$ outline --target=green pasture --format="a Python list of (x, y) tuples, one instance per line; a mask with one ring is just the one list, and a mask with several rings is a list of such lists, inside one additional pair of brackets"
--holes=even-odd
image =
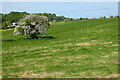
[(115, 77), (118, 73), (118, 19), (116, 18), (113, 18), (109, 19), (102, 19), (88, 20), (78, 21), (60, 22), (52, 24), (51, 27), (45, 35), (40, 39), (27, 39), (23, 36), (19, 36), (13, 35), (13, 30), (15, 29), (10, 30), (2, 31), (2, 68), (3, 72), (2, 74), (3, 78), (108, 78)]

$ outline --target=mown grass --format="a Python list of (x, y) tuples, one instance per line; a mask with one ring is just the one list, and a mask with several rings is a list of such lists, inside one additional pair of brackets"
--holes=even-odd
[(2, 34), (2, 62), (3, 62), (2, 66), (3, 74), (3, 78), (101, 78), (114, 77), (116, 76), (113, 76), (118, 74), (118, 20), (117, 18), (114, 18), (110, 19), (100, 19), (96, 20), (78, 21), (59, 23), (52, 24), (51, 27), (48, 32), (45, 36), (52, 36), (56, 38), (51, 39), (47, 38), (30, 40), (28, 39), (24, 40), (23, 38), (25, 37), (21, 36), (17, 36), (13, 35), (13, 30), (3, 31)]

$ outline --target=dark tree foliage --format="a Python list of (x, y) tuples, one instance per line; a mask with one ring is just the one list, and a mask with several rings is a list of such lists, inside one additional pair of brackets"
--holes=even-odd
[[(13, 11), (7, 14), (0, 14), (1, 15), (0, 20), (2, 23), (2, 28), (7, 28), (5, 27), (9, 26), (14, 22), (16, 22), (23, 18), (25, 16), (30, 14), (26, 12), (15, 12)], [(57, 21), (55, 22), (64, 21), (66, 19), (70, 19), (68, 18), (63, 17), (65, 16), (56, 16), (56, 14), (52, 13), (54, 14), (48, 13), (36, 13), (40, 15), (40, 16), (44, 16), (48, 17), (48, 21), (50, 22)]]
[(12, 24), (12, 23), (17, 21), (21, 19), (22, 17), (23, 19), (23, 16), (30, 14), (26, 12), (11, 12), (8, 14), (2, 14), (2, 19), (1, 17), (2, 21), (1, 19), (2, 23), (2, 27), (7, 27), (7, 26)]
[(64, 21), (64, 19), (68, 19), (66, 17), (62, 16), (56, 16), (56, 14), (52, 13), (54, 14), (48, 13), (42, 13), (44, 14), (40, 13), (38, 14), (44, 16), (48, 17), (48, 19), (50, 22), (55, 21), (59, 22), (60, 21)]

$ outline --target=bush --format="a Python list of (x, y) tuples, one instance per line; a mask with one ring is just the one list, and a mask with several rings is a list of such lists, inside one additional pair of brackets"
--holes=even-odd
[(23, 18), (19, 21), (17, 26), (15, 28), (14, 32), (17, 36), (18, 34), (23, 35), (29, 35), (33, 40), (33, 38), (37, 38), (38, 35), (42, 35), (46, 33), (46, 32), (50, 26), (50, 25), (48, 21), (47, 17), (43, 16), (40, 16), (36, 14), (30, 14), (32, 15), (28, 15)]
[(113, 18), (113, 16), (108, 17), (111, 18)]

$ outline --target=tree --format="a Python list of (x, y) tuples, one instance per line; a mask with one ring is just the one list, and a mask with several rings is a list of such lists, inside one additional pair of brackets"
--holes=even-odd
[(104, 16), (104, 20), (106, 17), (107, 16)]
[(111, 18), (113, 18), (113, 16), (108, 17)]
[(84, 20), (84, 18), (80, 18), (80, 20)]
[(38, 34), (39, 35), (45, 34), (48, 29), (50, 26), (49, 22), (48, 21), (47, 17), (38, 15), (36, 14), (30, 14), (32, 15), (28, 15), (23, 18), (19, 21), (17, 26), (15, 27), (14, 34), (19, 35), (17, 34), (24, 35), (29, 35), (32, 39), (37, 38)]
[(2, 23), (2, 27), (3, 29), (8, 28), (6, 27), (11, 24), (10, 23), (9, 21), (5, 21)]
[(10, 12), (9, 14), (2, 14), (2, 23), (6, 21), (8, 21), (8, 23), (13, 24), (11, 23), (15, 22), (19, 20), (26, 15), (29, 15), (29, 13), (25, 12), (12, 12), (14, 11)]

